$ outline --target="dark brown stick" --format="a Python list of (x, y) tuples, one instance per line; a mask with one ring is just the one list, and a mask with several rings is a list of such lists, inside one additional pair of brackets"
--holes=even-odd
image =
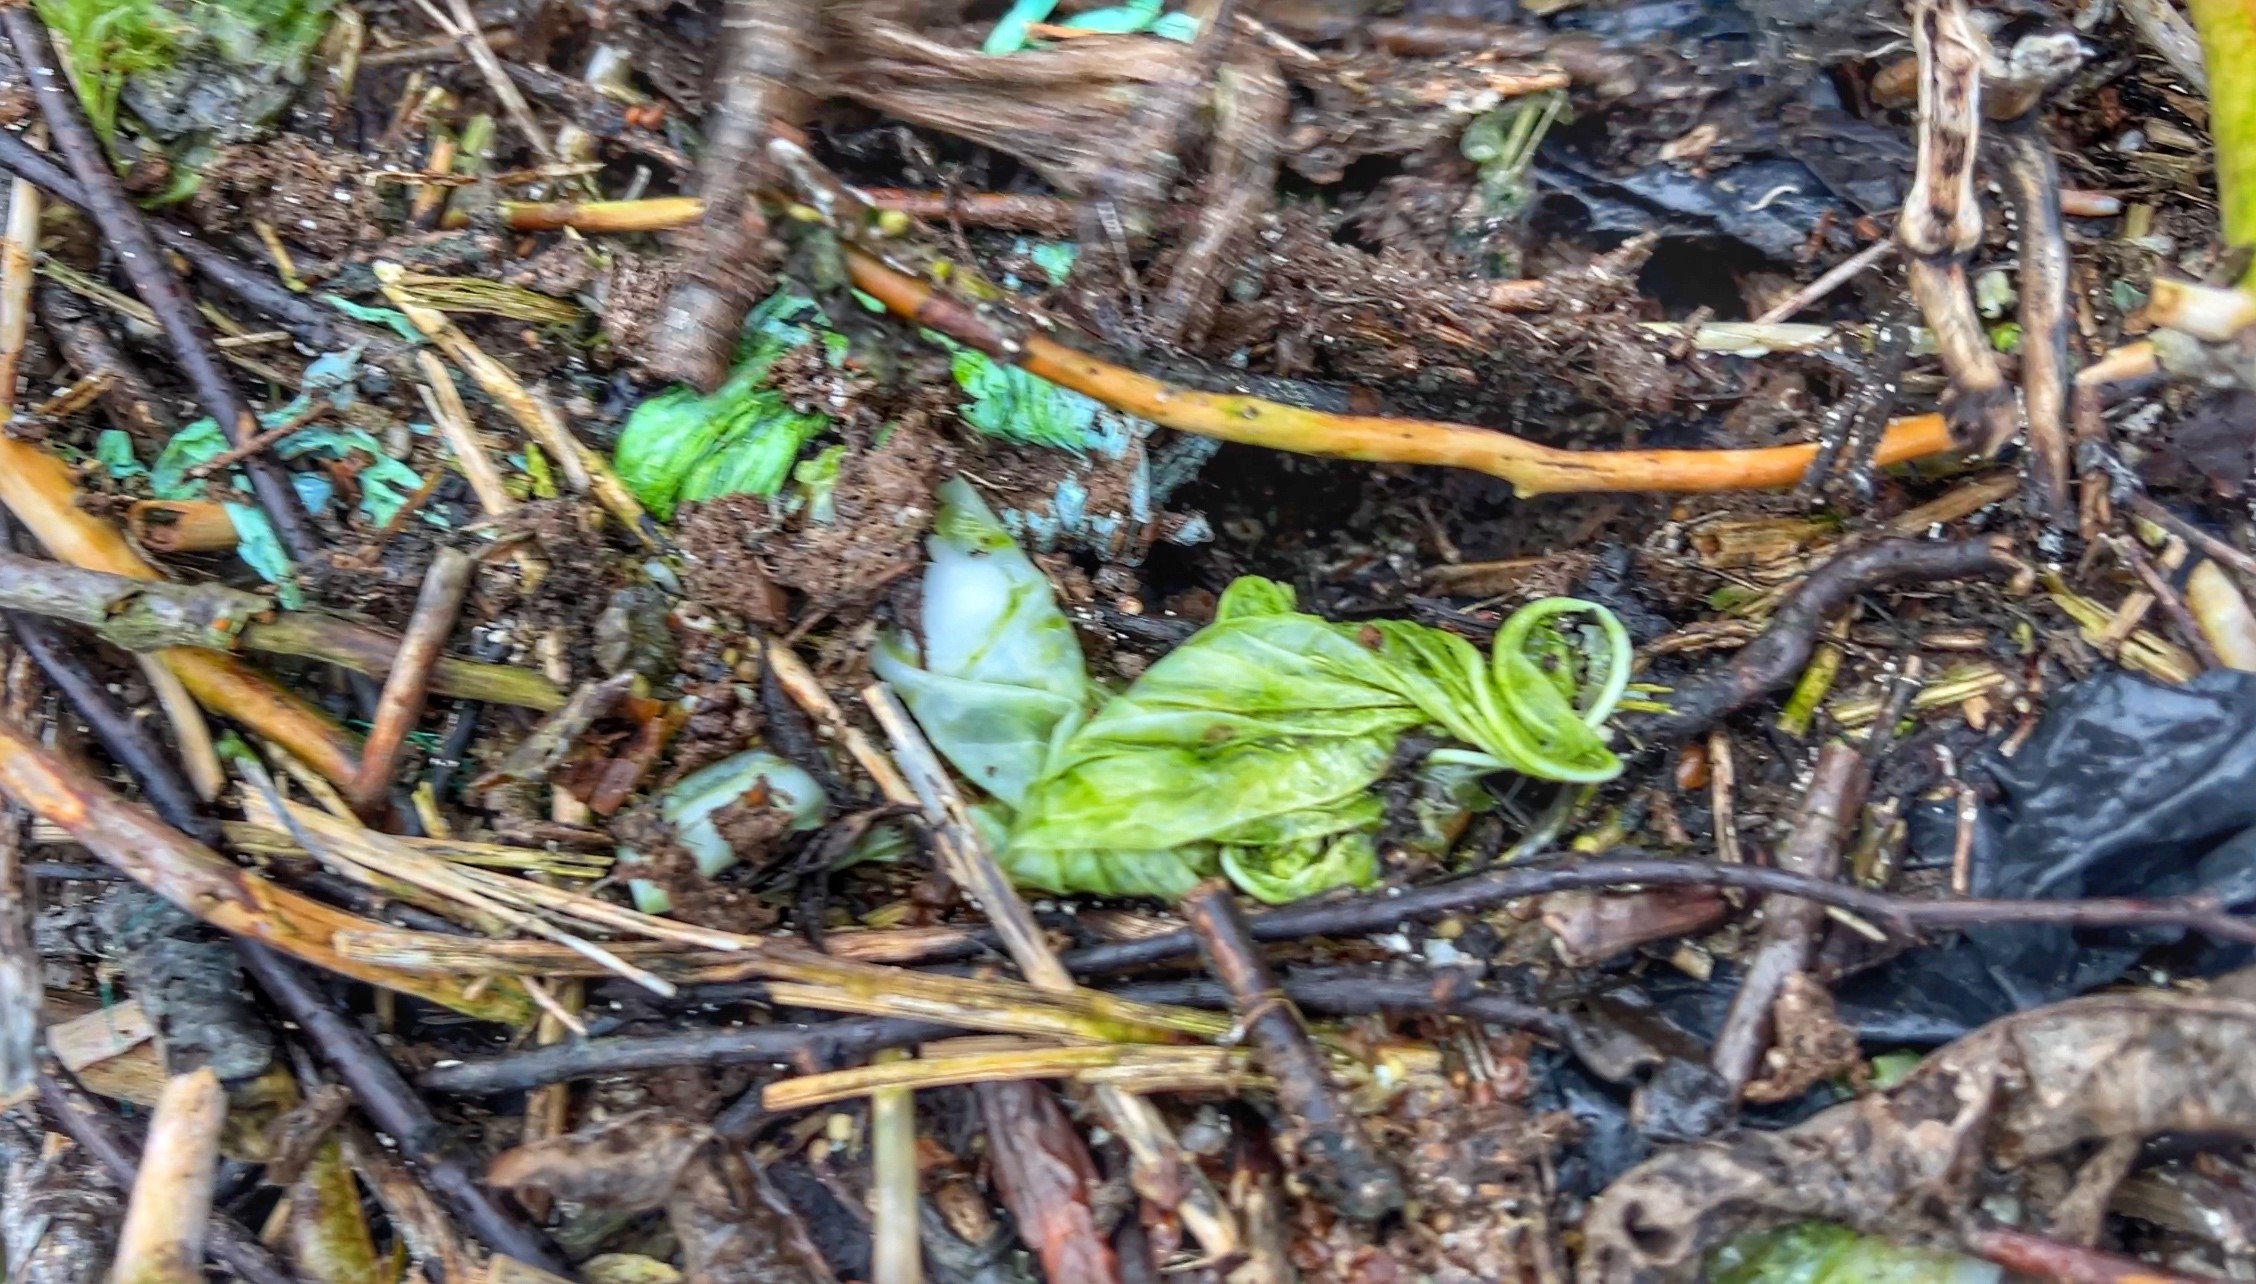
[[(438, 1067), (422, 1073), (415, 1082), (423, 1091), (465, 1095), (485, 1095), (610, 1074), (684, 1066), (713, 1067), (784, 1062), (826, 1069), (885, 1048), (904, 1046), (959, 1032), (950, 1026), (899, 1018), (847, 1018), (818, 1024), (696, 1029), (654, 1035), (602, 1037), (520, 1050)], [(1282, 979), (1286, 994), (1303, 1009), (1328, 1015), (1364, 1015), (1381, 1012), (1441, 1012), (1506, 1028), (1527, 1029), (1563, 1046), (1578, 1046), (1586, 1032), (1571, 1018), (1482, 987), (1461, 976), (1379, 977), (1358, 969), (1287, 971)], [(1108, 992), (1127, 1000), (1213, 1008), (1229, 1007), (1228, 992), (1207, 978), (1128, 985)], [(702, 1003), (765, 996), (765, 988), (755, 983), (747, 986), (701, 987), (684, 993)]]
[(1330, 1079), (1326, 1061), (1269, 968), (1226, 881), (1217, 879), (1203, 883), (1184, 896), (1179, 906), (1196, 936), (1209, 968), (1230, 994), (1232, 1005), (1261, 1065), (1275, 1079), (1277, 1106), (1288, 1121), (1298, 1166), (1343, 1214), (1362, 1221), (1374, 1221), (1402, 1207), (1406, 1198), (1402, 1175), (1380, 1154), (1349, 1102)]
[(1649, 744), (1678, 741), (1706, 730), (1733, 712), (1793, 682), (1807, 665), (1818, 635), (1827, 620), (1861, 593), (1887, 584), (1938, 581), (2003, 572), (2017, 567), (2002, 539), (1984, 538), (1952, 543), (1887, 540), (1842, 553), (1820, 567), (1780, 604), (1763, 634), (1740, 649), (1722, 669), (1690, 678), (1669, 695), (1670, 712), (1661, 715), (1629, 714), (1616, 720), (1631, 735)]
[(1988, 1227), (1974, 1230), (1965, 1235), (1964, 1245), (1971, 1253), (2004, 1267), (2015, 1275), (2064, 1284), (2197, 1284), (2217, 1278), (2186, 1275), (2134, 1259), (2091, 1248), (2063, 1243), (2037, 1234), (2006, 1227)]
[[(42, 1107), (49, 1120), (91, 1154), (118, 1187), (130, 1191), (138, 1174), (139, 1143), (125, 1135), (121, 1122), (95, 1098), (67, 1081), (61, 1068), (50, 1062), (41, 1072), (38, 1084)], [(206, 1256), (250, 1284), (300, 1284), (262, 1244), (229, 1215), (215, 1211), (211, 1216), (205, 1247)]]
[(575, 1040), (437, 1067), (418, 1076), (417, 1085), (425, 1091), (464, 1095), (485, 1095), (616, 1073), (684, 1066), (712, 1067), (787, 1062), (827, 1067), (886, 1048), (906, 1046), (959, 1032), (952, 1026), (901, 1018), (852, 1018), (805, 1026), (784, 1024), (744, 1028), (700, 1029), (662, 1035)]
[(431, 563), (378, 705), (363, 752), (359, 775), (351, 792), (351, 800), (364, 814), (382, 808), (406, 737), (421, 717), (428, 695), (432, 669), (458, 620), (474, 567), (473, 559), (456, 549), (441, 547)]
[(2030, 457), (2028, 468), (2031, 505), (2040, 517), (2058, 526), (2068, 523), (2075, 513), (2069, 489), (2071, 451), (2068, 419), (2076, 369), (2071, 344), (2070, 256), (2061, 221), (2059, 173), (2053, 149), (2034, 110), (2000, 130), (2003, 187), (2018, 216), (2021, 378)]
[[(369, 340), (371, 353), (406, 352), (404, 344), (361, 327), (292, 292), (261, 271), (244, 264), (183, 229), (158, 219), (146, 224), (163, 245), (187, 260), (199, 275), (243, 303), (286, 325), (301, 340), (321, 350), (334, 350)], [(14, 133), (0, 129), (0, 165), (74, 207), (92, 211), (83, 187), (49, 158)]]
[[(1736, 1099), (1753, 1079), (1773, 1038), (1772, 1011), (1790, 976), (1809, 970), (1825, 915), (1821, 905), (1797, 898), (1773, 897), (1766, 901), (1760, 938), (1711, 1051), (1711, 1064)], [(1861, 754), (1851, 746), (1835, 740), (1822, 749), (1792, 830), (1776, 854), (1779, 869), (1828, 882), (1838, 877), (1843, 830), (1860, 808), (1867, 774)]]
[(328, 411), (327, 402), (313, 401), (300, 413), (272, 428), (263, 430), (247, 441), (186, 470), (184, 475), (191, 479), (203, 479), (242, 463), (251, 457), (262, 453), (305, 428)]
[[(2002, 923), (2040, 923), (2076, 926), (2173, 926), (2202, 932), (2218, 939), (2256, 943), (2256, 920), (2230, 914), (2202, 901), (1913, 899), (1760, 867), (1630, 855), (1553, 865), (1519, 865), (1394, 895), (1383, 892), (1286, 907), (1250, 919), (1254, 940), (1279, 941), (1318, 936), (1358, 936), (1562, 890), (1646, 885), (1733, 888), (1798, 896), (1850, 911), (1907, 939), (1923, 929), (1947, 930)], [(1120, 972), (1193, 955), (1197, 938), (1186, 929), (1076, 950), (1062, 958), (1069, 970), (1084, 975)]]
[(491, 1249), (561, 1276), (570, 1271), (548, 1237), (498, 1201), (464, 1160), (445, 1151), (442, 1126), (376, 1043), (356, 1024), (335, 1011), (304, 972), (286, 957), (248, 941), (241, 943), (247, 969), (287, 1017), (303, 1028), (310, 1043), (336, 1072), (377, 1127), (391, 1136), (431, 1190)]
[[(257, 424), (215, 354), (209, 334), (180, 280), (174, 275), (138, 209), (122, 189), (102, 144), (84, 117), (43, 25), (30, 5), (14, 4), (0, 9), (0, 23), (25, 70), (50, 131), (81, 186), (87, 207), (137, 294), (152, 311), (169, 340), (183, 375), (231, 442), (240, 444), (257, 434)], [(256, 497), (292, 558), (306, 562), (319, 554), (323, 546), (285, 471), (270, 458), (250, 460), (246, 470)]]

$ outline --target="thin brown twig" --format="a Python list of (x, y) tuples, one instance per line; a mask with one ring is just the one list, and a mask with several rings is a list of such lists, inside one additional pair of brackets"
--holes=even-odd
[(377, 707), (368, 738), (364, 744), (358, 777), (347, 794), (363, 815), (383, 807), (406, 735), (420, 718), (428, 695), (431, 671), (455, 627), (470, 584), (474, 561), (459, 550), (442, 546), (432, 559)]
[[(1825, 920), (1823, 907), (1810, 901), (1775, 896), (1765, 904), (1762, 931), (1712, 1049), (1710, 1063), (1736, 1100), (1754, 1079), (1772, 1039), (1772, 1011), (1790, 976), (1808, 971), (1815, 954), (1817, 934)], [(1817, 880), (1830, 881), (1838, 878), (1844, 832), (1861, 806), (1866, 769), (1859, 751), (1836, 740), (1823, 746), (1789, 835), (1777, 851), (1778, 868)]]
[[(2006, 923), (2035, 923), (2077, 926), (2173, 926), (2198, 931), (2221, 940), (2256, 942), (2256, 920), (2229, 912), (2206, 900), (2155, 901), (2120, 898), (2077, 900), (1915, 899), (1757, 866), (1634, 856), (1588, 859), (1565, 865), (1520, 865), (1392, 894), (1366, 894), (1331, 902), (1288, 907), (1253, 916), (1249, 922), (1256, 940), (1286, 941), (1315, 936), (1357, 936), (1394, 929), (1401, 923), (1433, 920), (1518, 899), (1572, 889), (1642, 886), (1701, 886), (1797, 896), (1850, 911), (1897, 937), (1911, 940), (1924, 930), (1949, 930)], [(1080, 975), (1120, 972), (1195, 954), (1196, 938), (1186, 929), (1080, 949), (1062, 956), (1066, 967)]]
[(1796, 314), (1822, 300), (1846, 283), (1879, 263), (1896, 249), (1896, 241), (1884, 238), (1858, 252), (1772, 306), (1754, 320), (1756, 325), (1768, 325), (1788, 321)]
[(1227, 880), (1207, 880), (1185, 895), (1180, 905), (1211, 971), (1230, 993), (1232, 1006), (1261, 1063), (1274, 1080), (1278, 1104), (1294, 1123), (1293, 1139), (1301, 1169), (1342, 1213), (1361, 1221), (1374, 1221), (1402, 1207), (1406, 1197), (1402, 1174), (1380, 1153), (1353, 1108), (1330, 1078), (1327, 1063), (1274, 976), (1248, 928)]
[(2018, 216), (2022, 402), (2027, 421), (2030, 497), (2036, 513), (2057, 526), (2071, 521), (2075, 513), (2070, 487), (2071, 446), (2069, 418), (2077, 365), (2072, 343), (2071, 257), (2063, 229), (2058, 164), (2035, 105), (2027, 113), (1999, 130), (2003, 186)]
[(1667, 714), (1625, 714), (1618, 723), (1631, 734), (1652, 743), (1680, 740), (1710, 727), (1735, 710), (1792, 682), (1803, 670), (1827, 620), (1863, 592), (1891, 583), (1932, 582), (2018, 569), (2002, 538), (1987, 537), (1953, 543), (1887, 539), (1838, 554), (1813, 573), (1778, 606), (1763, 634), (1739, 650), (1722, 668), (1684, 681), (1669, 695)]
[(186, 470), (184, 475), (191, 479), (202, 479), (242, 463), (278, 444), (328, 413), (330, 403), (321, 399), (312, 399), (304, 410), (272, 428), (261, 431), (254, 437)]
[(2256, 576), (2256, 559), (2179, 516), (2173, 511), (2146, 495), (2140, 494), (2130, 497), (2129, 506), (2134, 514), (2180, 537), (2208, 556), (2248, 576)]
[(2214, 1277), (2190, 1276), (2134, 1259), (2004, 1226), (1986, 1226), (1967, 1231), (1962, 1242), (1968, 1252), (2004, 1267), (2015, 1276), (2064, 1284), (2203, 1284)]
[(2117, 553), (2176, 626), (2178, 633), (2205, 670), (2220, 667), (2219, 659), (2180, 593), (2169, 582), (2135, 541), (2120, 538), (2115, 544)]
[[(184, 376), (229, 440), (239, 445), (257, 435), (257, 424), (212, 349), (210, 333), (159, 247), (141, 213), (124, 192), (102, 144), (86, 120), (40, 20), (28, 4), (0, 8), (0, 23), (26, 72), (47, 125), (87, 198), (87, 209), (118, 256), (119, 265), (166, 335)], [(270, 460), (253, 459), (246, 470), (254, 492), (291, 557), (303, 561), (319, 555), (323, 545), (284, 470)]]

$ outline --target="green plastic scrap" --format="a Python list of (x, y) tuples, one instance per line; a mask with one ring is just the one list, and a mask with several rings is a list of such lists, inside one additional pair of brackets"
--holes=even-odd
[[(188, 471), (225, 453), (231, 446), (214, 421), (206, 417), (184, 426), (169, 439), (147, 471), (150, 496), (162, 500), (197, 500), (212, 495), (214, 480), (222, 483), (217, 495), (237, 532), (239, 557), (273, 584), (284, 607), (299, 605), (292, 564), (263, 509), (249, 500), (249, 484), (236, 468), (212, 478), (191, 478)], [(420, 474), (385, 452), (375, 437), (362, 430), (311, 426), (289, 435), (270, 449), (285, 461), (316, 453), (339, 460), (358, 454), (367, 457), (356, 474), (360, 512), (373, 526), (387, 525), (424, 482)], [(304, 417), (316, 398), (325, 398), (341, 408), (352, 403), (359, 350), (325, 355), (307, 367), (302, 395), (258, 417), (261, 428), (273, 428)], [(129, 438), (106, 433), (97, 441), (97, 456), (113, 476), (122, 479), (141, 475)], [(318, 511), (329, 503), (333, 489), (326, 478), (301, 472), (291, 478), (306, 509)], [(442, 520), (435, 514), (425, 514), (427, 520)]]
[[(1055, 25), (1093, 33), (1116, 34), (1146, 33), (1185, 43), (1196, 40), (1198, 21), (1185, 13), (1163, 13), (1163, 0), (1130, 0), (1123, 4), (1081, 13)], [(990, 56), (1017, 53), (1033, 44), (1027, 28), (1047, 21), (1056, 7), (1057, 0), (1019, 0), (993, 27), (981, 50)]]
[[(872, 657), (872, 669), (899, 688), (937, 750), (995, 800), (1000, 860), (1019, 883), (1052, 891), (1175, 897), (1219, 868), (1249, 893), (1274, 904), (1377, 877), (1375, 834), (1385, 817), (1372, 787), (1388, 772), (1401, 736), (1420, 727), (1443, 731), (1460, 746), (1431, 753), (1421, 773), (1428, 796), (1463, 808), (1469, 783), (1499, 769), (1560, 781), (1602, 782), (1622, 770), (1599, 730), (1627, 687), (1631, 646), (1621, 623), (1600, 605), (1557, 597), (1526, 606), (1506, 623), (1489, 658), (1455, 635), (1410, 622), (1336, 623), (1297, 611), (1289, 587), (1251, 576), (1229, 586), (1212, 623), (1153, 664), (1127, 691), (1106, 699), (1087, 676), (1078, 645), (1044, 578), (965, 482), (945, 485), (924, 588), (922, 650), (908, 637), (888, 638)], [(1595, 638), (1570, 639), (1555, 622), (1576, 613), (1592, 617)]]
[(1743, 1234), (1712, 1253), (1705, 1278), (1716, 1284), (1997, 1284), (2004, 1273), (1995, 1265), (1940, 1250), (1901, 1247), (1832, 1223), (1806, 1222), (1782, 1228)]
[(722, 386), (709, 396), (682, 386), (648, 397), (632, 411), (615, 447), (614, 466), (623, 484), (660, 520), (670, 520), (678, 504), (743, 493), (773, 498), (784, 486), (802, 449), (830, 425), (827, 416), (795, 412), (778, 392), (764, 386), (774, 361), (788, 351), (829, 333), (793, 320), (814, 311), (815, 303), (805, 297), (779, 293), (755, 309), (734, 369)]

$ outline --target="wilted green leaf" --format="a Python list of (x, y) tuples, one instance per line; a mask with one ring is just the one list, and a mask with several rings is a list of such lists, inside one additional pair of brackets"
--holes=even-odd
[(826, 417), (796, 413), (764, 383), (776, 357), (817, 337), (818, 331), (792, 319), (815, 308), (811, 300), (779, 292), (761, 305), (749, 319), (737, 366), (722, 386), (709, 396), (681, 386), (646, 399), (632, 411), (615, 447), (614, 465), (622, 482), (659, 520), (670, 520), (678, 503), (746, 493), (772, 497), (782, 488), (802, 447), (829, 426)]
[(1088, 448), (1102, 406), (1090, 398), (1048, 382), (1014, 366), (1001, 365), (973, 349), (958, 347), (953, 354), (952, 373), (956, 382), (972, 399), (961, 407), (962, 418), (980, 432), (1012, 442), (1075, 450)]
[[(1487, 660), (1457, 636), (1407, 622), (1340, 624), (1297, 612), (1289, 587), (1249, 576), (1226, 591), (1215, 619), (1083, 721), (1097, 695), (1046, 579), (960, 479), (945, 486), (924, 589), (922, 655), (903, 637), (881, 642), (871, 666), (900, 689), (937, 749), (978, 786), (1015, 810), (1000, 857), (1017, 881), (1054, 891), (1175, 896), (1219, 867), (1262, 899), (1281, 901), (1376, 877), (1372, 836), (1384, 817), (1372, 787), (1387, 771), (1402, 733), (1421, 727), (1440, 729), (1467, 747), (1433, 753), (1425, 769), (1442, 795), (1485, 772), (1508, 769), (1553, 780), (1604, 781), (1621, 769), (1596, 729), (1617, 702), (1628, 678), (1629, 640), (1616, 619), (1595, 604), (1552, 598), (1515, 614)], [(1571, 641), (1553, 623), (1571, 612), (1594, 616), (1604, 645)]]
[(1807, 1222), (1775, 1230), (1750, 1233), (1733, 1240), (1711, 1255), (1707, 1277), (1713, 1284), (1995, 1284), (2003, 1277), (2000, 1267), (1943, 1251), (1900, 1247), (1831, 1223)]
[[(1550, 780), (1602, 781), (1621, 770), (1596, 730), (1627, 684), (1627, 636), (1605, 608), (1571, 599), (1549, 599), (1524, 608), (1505, 624), (1490, 661), (1454, 634), (1401, 620), (1342, 625), (1296, 611), (1289, 587), (1249, 576), (1226, 590), (1214, 622), (1157, 662), (1057, 748), (1012, 829), (1011, 859), (1033, 865), (1051, 853), (1084, 849), (1130, 852), (1216, 847), (1255, 895), (1306, 894), (1322, 866), (1334, 877), (1376, 871), (1360, 849), (1341, 840), (1375, 830), (1381, 815), (1371, 788), (1387, 770), (1400, 735), (1420, 727), (1437, 728), (1470, 748), (1437, 752), (1434, 765), (1509, 770)], [(1574, 646), (1550, 628), (1553, 617), (1576, 612), (1593, 614), (1607, 636), (1605, 667), (1586, 679), (1597, 693), (1577, 708)]]

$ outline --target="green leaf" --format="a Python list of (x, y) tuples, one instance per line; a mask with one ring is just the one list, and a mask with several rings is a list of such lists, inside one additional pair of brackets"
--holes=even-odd
[[(1511, 770), (1540, 778), (1584, 782), (1608, 780), (1622, 768), (1597, 731), (1626, 684), (1629, 654), (1627, 634), (1605, 608), (1565, 598), (1526, 607), (1507, 622), (1489, 661), (1454, 634), (1401, 620), (1342, 625), (1297, 612), (1288, 586), (1248, 576), (1225, 591), (1215, 622), (1177, 647), (1058, 746), (1024, 803), (1012, 834), (1011, 859), (1083, 849), (1130, 852), (1215, 847), (1249, 892), (1266, 897), (1296, 896), (1374, 874), (1376, 865), (1340, 838), (1374, 831), (1382, 816), (1371, 787), (1387, 772), (1399, 737), (1415, 728), (1437, 729), (1470, 748), (1436, 755), (1435, 767)], [(1598, 619), (1606, 645), (1583, 676), (1567, 660), (1578, 649), (1554, 630), (1553, 619), (1578, 612)], [(1580, 686), (1592, 692), (1579, 708), (1573, 696)]]
[(614, 466), (623, 484), (660, 520), (670, 520), (678, 504), (743, 492), (771, 497), (780, 491), (801, 448), (829, 425), (826, 417), (793, 412), (777, 393), (764, 387), (774, 359), (826, 332), (795, 320), (815, 310), (813, 300), (779, 291), (754, 309), (747, 323), (736, 366), (722, 386), (709, 396), (682, 386), (648, 397), (631, 412), (614, 450)]
[[(1625, 689), (1631, 646), (1619, 623), (1600, 606), (1563, 598), (1533, 604), (1508, 621), (1490, 658), (1455, 636), (1407, 621), (1338, 624), (1298, 612), (1289, 586), (1248, 576), (1228, 588), (1212, 623), (1152, 665), (1127, 692), (1104, 701), (1087, 677), (1078, 643), (1045, 578), (965, 481), (944, 485), (922, 597), (922, 641), (890, 636), (872, 653), (872, 669), (899, 689), (938, 752), (982, 790), (1016, 811), (998, 856), (1017, 882), (1053, 891), (1174, 897), (1219, 868), (1261, 899), (1283, 901), (1377, 877), (1374, 835), (1386, 816), (1372, 787), (1389, 769), (1402, 733), (1423, 727), (1443, 731), (1467, 747), (1434, 753), (1421, 771), (1416, 820), (1440, 835), (1439, 811), (1462, 815), (1478, 777), (1503, 768), (1555, 780), (1604, 781), (1621, 769), (1597, 731)], [(1595, 636), (1560, 631), (1569, 615), (1592, 616)]]
[(1998, 1266), (1945, 1251), (1904, 1247), (1830, 1223), (1804, 1222), (1789, 1227), (1743, 1234), (1712, 1253), (1705, 1278), (1716, 1284), (1996, 1284), (2004, 1274)]
[(1101, 405), (1090, 398), (1051, 383), (1016, 367), (998, 364), (984, 354), (960, 346), (953, 351), (952, 376), (971, 399), (960, 408), (965, 421), (984, 434), (1017, 443), (1078, 450), (1090, 447)]

